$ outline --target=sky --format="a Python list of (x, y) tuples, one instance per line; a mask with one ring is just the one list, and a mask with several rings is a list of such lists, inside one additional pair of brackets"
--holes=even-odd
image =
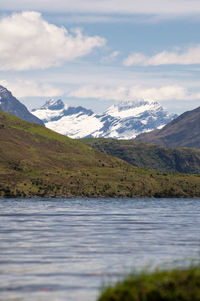
[(81, 105), (96, 112), (102, 112), (111, 105), (119, 101), (130, 100), (149, 100), (158, 101), (170, 112), (180, 114), (185, 111), (194, 109), (200, 105), (200, 0), (69, 0), (8, 0), (0, 2), (0, 84), (7, 88), (23, 103), (30, 109), (39, 107), (47, 100), (51, 98), (57, 99), (61, 98), (65, 103), (71, 106)]

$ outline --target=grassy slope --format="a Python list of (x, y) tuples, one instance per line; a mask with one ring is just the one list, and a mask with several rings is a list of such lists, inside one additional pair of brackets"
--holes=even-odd
[(200, 266), (195, 266), (185, 269), (181, 270), (177, 269), (161, 271), (156, 271), (149, 274), (144, 272), (138, 274), (132, 275), (123, 281), (119, 282), (114, 286), (108, 287), (101, 295), (98, 299), (98, 301), (200, 301)]
[(165, 172), (177, 172), (195, 174), (200, 174), (200, 150), (196, 149), (188, 148), (168, 148), (161, 146), (141, 143), (130, 140), (126, 140), (100, 139), (96, 139), (90, 138), (88, 139), (81, 139), (82, 142), (100, 151), (119, 158), (124, 160), (133, 165), (141, 168), (145, 168)]
[(44, 196), (48, 197), (61, 196), (65, 197), (82, 196), (96, 197), (100, 196), (107, 197), (125, 196), (130, 197), (140, 196), (173, 197), (200, 197), (200, 177), (195, 175), (189, 176), (180, 174), (174, 175), (161, 174), (143, 169), (138, 169), (119, 159), (111, 157), (81, 143), (56, 133), (50, 130), (38, 125), (26, 122), (6, 113), (0, 112), (0, 197), (22, 196), (35, 197)]

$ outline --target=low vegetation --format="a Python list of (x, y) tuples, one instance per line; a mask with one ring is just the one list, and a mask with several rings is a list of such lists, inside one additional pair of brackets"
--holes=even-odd
[(155, 271), (151, 273), (145, 272), (136, 273), (129, 276), (124, 280), (117, 283), (106, 288), (98, 299), (98, 301), (200, 301), (200, 266), (196, 265), (188, 268), (182, 269), (160, 270)]
[(87, 145), (91, 146), (96, 149), (107, 154), (117, 157), (131, 164), (140, 168), (145, 168), (158, 171), (165, 172), (175, 172), (193, 174), (200, 174), (200, 150), (192, 148), (167, 148), (163, 146), (142, 143), (131, 140), (119, 140), (99, 138), (98, 139), (92, 138), (82, 139), (80, 140)]
[(6, 113), (0, 111), (0, 197), (200, 197), (200, 175), (169, 174), (151, 171), (134, 167), (126, 162), (103, 153), (78, 141), (65, 137), (37, 124), (30, 123)]

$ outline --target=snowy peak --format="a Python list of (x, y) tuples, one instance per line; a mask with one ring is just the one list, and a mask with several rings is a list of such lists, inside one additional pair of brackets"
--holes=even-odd
[(49, 99), (51, 100), (46, 101), (44, 105), (37, 109), (33, 109), (32, 112), (35, 116), (41, 119), (45, 124), (51, 121), (54, 121), (61, 118), (63, 115), (63, 113), (65, 106), (62, 100), (58, 99), (60, 100)]
[(114, 105), (114, 107), (119, 108), (119, 111), (123, 110), (127, 110), (133, 108), (135, 108), (143, 106), (150, 105), (154, 106), (155, 105), (159, 105), (159, 103), (154, 101), (140, 100), (130, 100), (126, 101), (121, 101)]
[(32, 113), (36, 116), (41, 119), (45, 122), (45, 124), (52, 122), (54, 122), (60, 120), (64, 117), (69, 116), (76, 118), (82, 116), (82, 115), (89, 116), (90, 116), (94, 114), (91, 110), (86, 109), (81, 106), (75, 107), (68, 107), (61, 99), (57, 100), (51, 99), (47, 101), (46, 102), (46, 103), (38, 109), (36, 109), (32, 110)]
[(156, 111), (160, 109), (161, 110), (163, 109), (159, 103), (155, 101), (148, 101), (141, 100), (137, 101), (126, 101), (120, 102), (117, 104), (111, 106), (106, 112), (106, 114), (107, 114), (114, 117), (124, 118), (134, 116), (134, 117), (142, 115), (144, 112), (151, 111)]
[(47, 109), (50, 110), (60, 110), (64, 109), (65, 106), (62, 100), (61, 99), (57, 100), (51, 99), (47, 101), (46, 102), (40, 109), (47, 110)]
[(102, 126), (101, 121), (97, 119), (95, 114), (91, 111), (81, 106), (75, 107), (69, 107), (62, 102), (58, 101), (51, 100), (47, 102), (39, 109), (32, 111), (34, 115), (42, 119), (47, 127), (55, 131), (68, 136), (72, 138), (81, 138), (90, 135), (95, 131), (99, 130)]
[(133, 139), (140, 133), (149, 131), (162, 127), (176, 117), (176, 115), (170, 114), (156, 101), (148, 101), (144, 100), (132, 101), (126, 101), (120, 102), (111, 106), (102, 114), (96, 114), (91, 111), (80, 106), (78, 107), (66, 107), (62, 101), (49, 100), (39, 109), (33, 111), (33, 114), (44, 121), (46, 126), (51, 129), (72, 138), (95, 137), (102, 137), (120, 139)]

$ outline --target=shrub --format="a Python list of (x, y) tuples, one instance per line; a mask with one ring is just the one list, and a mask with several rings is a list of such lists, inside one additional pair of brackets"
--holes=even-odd
[(157, 270), (151, 273), (145, 272), (136, 273), (129, 276), (123, 281), (119, 281), (116, 285), (110, 286), (103, 291), (101, 295), (98, 299), (98, 301), (200, 301), (200, 265), (196, 265), (185, 269)]

